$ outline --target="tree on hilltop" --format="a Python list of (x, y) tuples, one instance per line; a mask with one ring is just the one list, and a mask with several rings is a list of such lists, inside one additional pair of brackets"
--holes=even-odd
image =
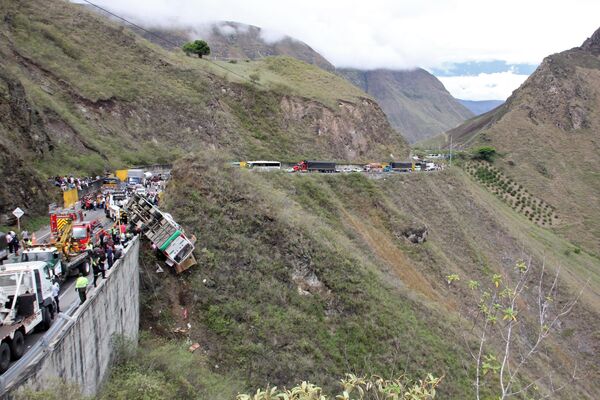
[(194, 41), (185, 43), (182, 47), (183, 51), (188, 55), (195, 54), (200, 58), (205, 55), (210, 55), (210, 48), (205, 40), (196, 40)]

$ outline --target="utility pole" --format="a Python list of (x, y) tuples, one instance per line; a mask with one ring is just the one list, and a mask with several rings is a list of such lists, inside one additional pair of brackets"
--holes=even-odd
[(452, 165), (452, 137), (450, 134), (450, 157), (449, 164), (451, 168)]

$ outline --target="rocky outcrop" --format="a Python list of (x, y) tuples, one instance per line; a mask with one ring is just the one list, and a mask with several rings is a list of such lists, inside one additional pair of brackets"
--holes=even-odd
[(414, 226), (414, 225), (404, 229), (400, 232), (395, 235), (398, 237), (403, 238), (411, 243), (418, 244), (422, 244), (427, 240), (428, 232), (428, 228), (425, 226)]
[(294, 123), (303, 123), (308, 125), (316, 140), (331, 148), (333, 157), (342, 160), (360, 160), (374, 153), (384, 144), (391, 144), (390, 148), (393, 152), (394, 145), (398, 151), (402, 148), (402, 142), (391, 128), (382, 111), (376, 103), (366, 98), (354, 103), (339, 101), (335, 111), (315, 101), (289, 96), (283, 96), (280, 103), (285, 124)]
[(600, 27), (599, 29), (595, 31), (593, 35), (585, 41), (584, 42), (581, 47), (582, 50), (589, 52), (596, 56), (600, 56)]

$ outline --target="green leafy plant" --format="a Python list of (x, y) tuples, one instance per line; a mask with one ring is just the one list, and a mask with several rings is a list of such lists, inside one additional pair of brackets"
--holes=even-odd
[(321, 388), (309, 382), (304, 381), (299, 385), (289, 389), (280, 389), (276, 387), (257, 390), (254, 394), (239, 394), (235, 400), (344, 400), (388, 399), (393, 400), (430, 400), (435, 398), (437, 386), (441, 383), (443, 377), (435, 377), (429, 373), (425, 379), (412, 381), (403, 376), (389, 380), (384, 379), (378, 376), (373, 376), (369, 378), (357, 376), (353, 374), (346, 374), (345, 378), (341, 379), (342, 392), (334, 396), (326, 396)]

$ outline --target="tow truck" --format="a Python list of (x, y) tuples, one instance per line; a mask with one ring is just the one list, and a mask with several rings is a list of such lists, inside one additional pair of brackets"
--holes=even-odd
[(34, 245), (27, 248), (23, 252), (21, 261), (27, 261), (40, 260), (48, 262), (49, 273), (53, 276), (58, 276), (62, 282), (69, 276), (81, 273), (87, 276), (90, 270), (90, 258), (87, 252), (86, 246), (92, 239), (92, 235), (94, 227), (92, 222), (88, 221), (83, 221), (83, 215), (81, 212), (77, 213), (71, 210), (54, 211), (50, 215), (50, 220), (51, 236), (50, 245)]
[(35, 261), (42, 261), (46, 263), (45, 270), (50, 277), (57, 277), (62, 283), (70, 276), (81, 273), (87, 276), (90, 271), (90, 263), (89, 256), (86, 251), (66, 254), (53, 245), (33, 245), (24, 249), (20, 258), (20, 262)]
[(9, 264), (0, 266), (0, 373), (5, 372), (9, 367), (11, 362), (21, 358), (25, 350), (25, 336), (36, 330), (43, 331), (49, 329), (56, 309), (56, 305), (52, 296), (52, 283), (49, 276), (45, 271), (46, 263), (42, 261), (29, 262)]

